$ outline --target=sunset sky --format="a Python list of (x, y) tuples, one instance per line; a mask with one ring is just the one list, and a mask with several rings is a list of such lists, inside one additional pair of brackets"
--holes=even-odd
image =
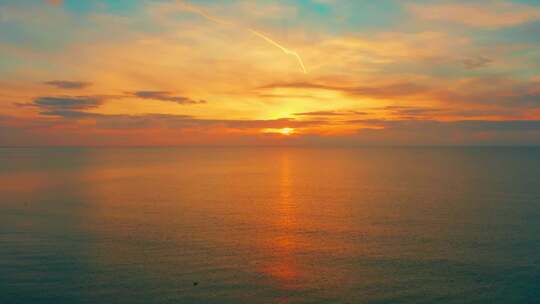
[(535, 0), (494, 1), (348, 0), (197, 0), (185, 1), (163, 0), (0, 0), (0, 146), (98, 145), (113, 146), (169, 145), (377, 145), (540, 144), (540, 3)]

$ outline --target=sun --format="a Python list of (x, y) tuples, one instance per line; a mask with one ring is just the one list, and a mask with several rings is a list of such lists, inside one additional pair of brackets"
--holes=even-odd
[(294, 133), (295, 131), (295, 129), (291, 128), (281, 128), (283, 129), (279, 129), (279, 133), (283, 135), (290, 135)]
[(293, 128), (286, 127), (284, 128), (268, 128), (263, 130), (264, 133), (278, 134), (286, 136), (292, 135), (292, 134), (296, 133), (296, 130)]

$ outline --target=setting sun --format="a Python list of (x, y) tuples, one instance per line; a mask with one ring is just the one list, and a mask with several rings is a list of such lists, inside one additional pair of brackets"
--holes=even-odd
[(283, 135), (290, 135), (294, 133), (295, 133), (295, 129), (291, 128), (281, 128), (283, 129), (279, 129), (279, 133)]

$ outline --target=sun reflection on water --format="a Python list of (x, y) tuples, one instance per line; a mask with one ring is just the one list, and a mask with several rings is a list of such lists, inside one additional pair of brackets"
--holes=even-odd
[(262, 271), (279, 284), (282, 289), (296, 289), (300, 287), (303, 274), (297, 261), (297, 254), (301, 248), (298, 238), (295, 234), (295, 230), (298, 229), (298, 223), (296, 215), (297, 210), (297, 206), (293, 197), (293, 181), (291, 176), (290, 155), (284, 152), (281, 158), (280, 169), (279, 198), (275, 205), (277, 209), (277, 216), (274, 221), (275, 233), (268, 241), (269, 248), (271, 248), (273, 257)]

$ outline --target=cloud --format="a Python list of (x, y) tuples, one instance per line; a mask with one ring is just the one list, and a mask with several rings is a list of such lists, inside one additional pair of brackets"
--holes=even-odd
[(292, 88), (313, 89), (336, 90), (340, 90), (341, 88), (335, 86), (323, 84), (321, 84), (313, 82), (277, 82), (279, 83), (274, 83), (265, 85), (260, 87), (260, 89), (265, 89), (286, 88)]
[(96, 108), (102, 104), (103, 99), (98, 97), (78, 96), (58, 96), (54, 97), (46, 96), (41, 97), (37, 97), (31, 105), (36, 106), (42, 109), (49, 110), (86, 110)]
[(298, 120), (286, 118), (266, 120), (239, 120), (217, 119), (203, 119), (187, 115), (152, 114), (134, 115), (112, 115), (95, 113), (66, 109), (52, 109), (41, 113), (43, 115), (60, 117), (69, 121), (86, 120), (94, 120), (97, 126), (103, 128), (170, 128), (174, 129), (193, 128), (225, 128), (245, 130), (250, 129), (277, 128), (283, 128), (287, 127), (296, 128), (324, 125), (330, 123), (323, 120)]
[(82, 89), (87, 87), (91, 85), (91, 83), (87, 82), (73, 81), (56, 80), (52, 81), (49, 81), (45, 82), (45, 84), (56, 87), (62, 89)]
[(448, 119), (450, 118), (455, 121), (467, 119), (479, 119), (480, 116), (483, 119), (499, 119), (504, 118), (509, 120), (516, 119), (523, 117), (522, 112), (516, 109), (511, 110), (503, 108), (492, 108), (494, 107), (476, 109), (472, 108), (467, 109), (460, 108), (442, 107), (430, 106), (432, 107), (422, 106), (407, 106), (393, 105), (376, 108), (371, 108), (372, 113), (382, 114), (385, 117), (392, 117), (388, 119), (400, 121), (409, 120), (421, 121), (441, 119), (442, 118)]
[(111, 115), (96, 113), (91, 113), (82, 111), (60, 110), (54, 110), (50, 111), (41, 112), (42, 115), (59, 117), (65, 120), (58, 123), (76, 123), (80, 120), (90, 121), (94, 121), (94, 127), (100, 129), (140, 129), (163, 128), (187, 128), (193, 125), (191, 122), (194, 118), (188, 115), (176, 115), (156, 114), (134, 115), (117, 114)]
[(388, 84), (384, 84), (377, 86), (341, 86), (337, 85), (308, 82), (292, 82), (288, 83), (275, 83), (263, 86), (259, 88), (263, 90), (268, 89), (277, 89), (281, 88), (298, 89), (313, 89), (337, 91), (342, 92), (349, 95), (371, 97), (376, 98), (399, 97), (410, 96), (424, 93), (430, 89), (428, 87), (410, 82), (405, 82)]
[[(491, 120), (471, 120), (449, 121), (423, 120), (384, 120), (370, 119), (368, 120), (354, 120), (349, 122), (366, 125), (370, 130), (374, 127), (383, 127), (384, 129), (413, 130), (417, 131), (423, 129), (427, 132), (449, 130), (472, 131), (540, 131), (540, 120), (505, 120), (501, 121)], [(360, 127), (361, 129), (365, 127)]]
[(457, 127), (466, 130), (470, 130), (503, 131), (521, 131), (540, 130), (540, 120), (519, 120), (497, 121), (486, 121), (470, 120), (468, 121), (460, 121), (452, 123)]
[(63, 4), (63, 0), (46, 0), (47, 3), (53, 5), (59, 5)]
[(410, 5), (409, 10), (417, 17), (426, 20), (447, 22), (460, 24), (468, 26), (484, 28), (495, 28), (515, 26), (533, 21), (540, 20), (540, 9), (537, 7), (501, 1), (490, 1), (489, 3), (481, 4), (450, 3), (434, 4)]
[(354, 111), (314, 111), (312, 112), (308, 112), (294, 113), (294, 115), (299, 116), (338, 116), (357, 115), (365, 115), (370, 114), (366, 112)]
[[(420, 101), (430, 103), (437, 102), (451, 108), (466, 106), (471, 109), (477, 106), (494, 105), (507, 107), (508, 112), (518, 109), (533, 108), (540, 105), (540, 83), (535, 81), (524, 81), (502, 76), (491, 76), (487, 75), (453, 80), (447, 80), (443, 82), (431, 81), (425, 81), (421, 84), (414, 82), (398, 82), (369, 85), (345, 86), (339, 84), (312, 82), (278, 82), (262, 86), (257, 89), (263, 94), (271, 93), (276, 89), (282, 89), (301, 90), (308, 89), (312, 91), (321, 90), (335, 91), (353, 97), (363, 97), (390, 101), (403, 106), (403, 102)], [(401, 109), (402, 113), (411, 109)]]
[(358, 120), (350, 122), (358, 124), (358, 133), (354, 136), (340, 138), (342, 143), (350, 143), (376, 145), (507, 145), (511, 144), (528, 145), (540, 145), (540, 120), (518, 120), (500, 121), (478, 120), (444, 121), (428, 120)]
[(435, 108), (431, 108), (415, 106), (387, 106), (381, 109), (389, 112), (393, 115), (400, 117), (400, 119), (414, 119), (428, 117), (432, 117), (437, 115), (443, 113), (444, 109)]
[[(93, 144), (122, 145), (201, 144), (229, 144), (233, 143), (254, 144), (274, 144), (345, 145), (483, 145), (515, 144), (536, 145), (540, 144), (540, 120), (511, 120), (507, 121), (483, 120), (440, 121), (432, 120), (394, 120), (372, 119), (351, 120), (347, 122), (355, 126), (358, 131), (347, 135), (330, 136), (314, 133), (310, 133), (276, 141), (259, 131), (268, 128), (323, 126), (330, 123), (319, 120), (302, 121), (291, 119), (257, 120), (228, 120), (200, 119), (187, 115), (114, 115), (96, 114), (79, 111), (56, 111), (56, 117), (27, 119), (0, 115), (0, 144), (26, 145), (33, 144), (49, 145), (54, 144), (86, 145)], [(84, 126), (78, 120), (85, 120)]]
[(422, 93), (424, 93), (430, 89), (425, 86), (420, 85), (413, 83), (396, 83), (394, 84), (378, 86), (378, 87), (361, 86), (349, 88), (344, 89), (344, 91), (352, 95), (384, 98), (387, 97), (396, 97), (416, 95)]
[(138, 91), (131, 94), (134, 96), (143, 99), (147, 99), (171, 102), (184, 105), (189, 104), (204, 104), (208, 102), (205, 100), (195, 100), (187, 97), (181, 96), (174, 96), (171, 92), (163, 91)]
[(272, 99), (293, 99), (291, 98), (298, 99), (321, 100), (328, 99), (326, 98), (314, 95), (304, 94), (266, 94), (262, 93), (264, 94), (257, 94), (257, 97), (261, 98)]
[(470, 108), (475, 105), (496, 105), (502, 107), (506, 107), (508, 111), (515, 110), (521, 108), (532, 108), (540, 106), (540, 83), (533, 81), (523, 81), (507, 77), (495, 76), (485, 76), (483, 77), (478, 77), (463, 79), (453, 85), (453, 89), (440, 89), (433, 93), (433, 98), (451, 104), (460, 103)]
[(478, 56), (476, 57), (464, 58), (461, 62), (465, 68), (470, 70), (475, 69), (482, 68), (488, 66), (493, 61), (490, 59), (482, 56)]
[(55, 109), (51, 110), (46, 110), (40, 113), (41, 115), (52, 116), (56, 116), (71, 119), (77, 119), (94, 118), (98, 118), (106, 115), (101, 114), (98, 114), (80, 111), (68, 110)]
[(104, 101), (107, 97), (99, 96), (40, 96), (42, 97), (37, 97), (30, 103), (16, 103), (13, 105), (20, 107), (31, 107), (40, 109), (40, 115), (51, 115), (64, 116), (63, 113), (66, 113), (66, 116), (70, 116), (70, 113), (79, 117), (89, 114), (83, 111), (97, 108), (102, 105)]

